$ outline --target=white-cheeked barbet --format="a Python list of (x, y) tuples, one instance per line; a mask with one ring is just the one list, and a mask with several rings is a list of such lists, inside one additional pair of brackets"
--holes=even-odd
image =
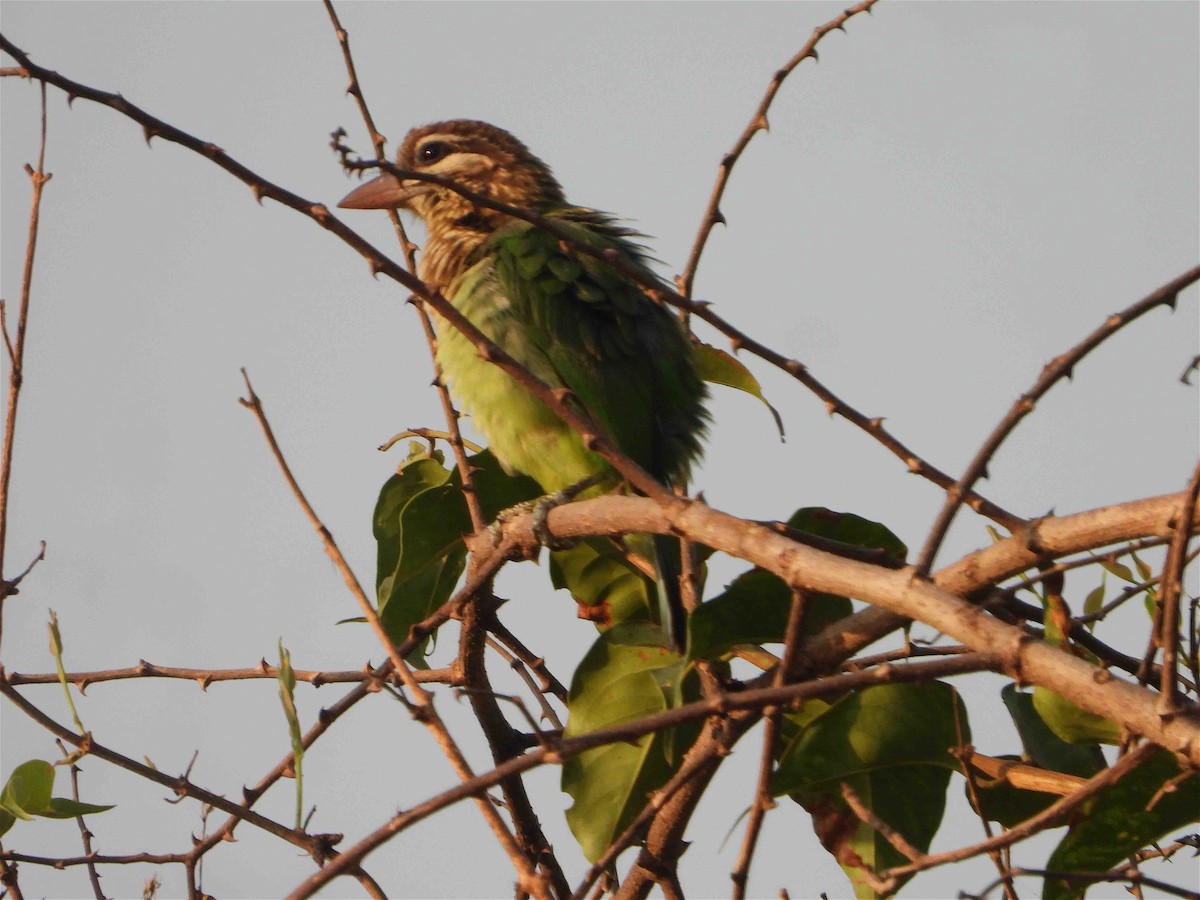
[[(697, 368), (690, 340), (671, 311), (650, 300), (634, 281), (603, 260), (564, 248), (560, 239), (527, 222), (475, 204), (445, 186), (384, 174), (349, 194), (340, 205), (351, 208), (397, 208), (411, 210), (424, 221), (428, 234), (418, 273), (495, 343), (550, 388), (567, 388), (619, 449), (666, 486), (685, 485), (707, 427), (706, 388)], [(507, 131), (477, 120), (452, 120), (419, 127), (407, 134), (396, 160), (401, 169), (441, 176), (489, 198), (536, 214), (554, 223), (577, 244), (617, 253), (622, 264), (648, 281), (662, 283), (650, 269), (636, 234), (605, 213), (569, 204), (549, 167)], [(620, 481), (608, 463), (585, 447), (582, 439), (551, 410), (497, 366), (484, 360), (463, 333), (439, 318), (437, 360), (453, 394), (489, 442), (490, 449), (507, 470), (531, 476), (549, 493), (610, 472), (609, 490)], [(676, 646), (682, 650), (686, 622), (679, 598), (679, 543), (674, 538), (654, 538), (662, 623)]]

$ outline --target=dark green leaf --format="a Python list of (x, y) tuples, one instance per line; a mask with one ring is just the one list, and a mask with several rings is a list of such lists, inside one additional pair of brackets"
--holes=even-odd
[(1086, 778), (1091, 777), (1105, 767), (1104, 758), (1097, 744), (1083, 745), (1068, 743), (1055, 734), (1036, 711), (1033, 698), (1030, 694), (1022, 692), (1012, 683), (1002, 688), (1001, 697), (1017, 729), (1027, 756), (1033, 763), (1042, 768)]
[[(791, 591), (781, 579), (763, 570), (754, 569), (736, 578), (722, 594), (701, 605), (690, 618), (690, 651), (693, 658), (717, 658), (739, 644), (779, 643), (783, 641), (791, 605)], [(853, 514), (838, 512), (819, 507), (809, 507), (796, 511), (787, 523), (792, 529), (855, 547), (881, 550), (894, 559), (902, 561), (908, 552), (906, 546), (884, 526)], [(812, 633), (850, 614), (852, 607), (849, 600), (829, 594), (817, 594), (810, 597), (806, 608), (805, 633)]]
[[(779, 643), (783, 641), (791, 606), (792, 592), (782, 580), (765, 570), (757, 569), (745, 573), (734, 580), (723, 593), (700, 606), (688, 620), (690, 653), (693, 659), (716, 659), (738, 644)], [(818, 594), (808, 597), (804, 623), (806, 633), (811, 634), (852, 613), (852, 604), (848, 599), (828, 594)]]
[[(1048, 861), (1047, 868), (1059, 871), (1104, 871), (1126, 859), (1131, 853), (1175, 831), (1200, 820), (1200, 777), (1194, 773), (1171, 792), (1163, 794), (1148, 812), (1148, 807), (1164, 784), (1180, 774), (1180, 768), (1174, 757), (1164, 749), (1160, 751), (1127, 776), (1097, 795), (1073, 824)], [(1043, 890), (1044, 900), (1063, 900), (1082, 896), (1085, 888), (1081, 881), (1066, 885), (1062, 880), (1046, 878)]]
[(656, 595), (653, 583), (628, 561), (622, 552), (610, 541), (600, 538), (589, 538), (568, 549), (553, 552), (550, 557), (550, 572), (553, 585), (559, 589), (567, 589), (578, 604), (592, 609), (593, 620), (602, 630), (610, 626), (631, 621), (648, 621), (651, 617), (651, 599)]
[(846, 806), (839, 785), (848, 782), (865, 805), (922, 851), (927, 850), (944, 814), (946, 787), (958, 764), (950, 749), (970, 741), (969, 727), (955, 691), (948, 685), (935, 681), (926, 685), (910, 684), (879, 685), (845, 696), (797, 731), (782, 750), (772, 784), (773, 794), (789, 794), (812, 814), (817, 835), (855, 883), (857, 896), (874, 896), (856, 875), (865, 863), (878, 870), (907, 861), (888, 842), (860, 821)]
[(839, 512), (820, 507), (801, 508), (789, 519), (787, 524), (797, 530), (857, 547), (882, 550), (894, 560), (903, 561), (907, 555), (907, 546), (884, 525), (850, 513)]
[[(383, 485), (374, 515), (374, 532), (377, 542), (377, 604), (386, 631), (398, 642), (407, 638), (410, 628), (431, 614), (449, 598), (465, 564), (466, 549), (461, 537), (472, 529), (457, 469), (447, 469), (439, 457), (412, 460)], [(492, 455), (485, 451), (468, 459), (475, 470), (473, 478), (485, 516), (493, 518), (502, 510), (541, 494), (532, 479), (505, 474)], [(420, 654), (413, 654), (413, 662), (419, 664)]]
[[(599, 636), (574, 674), (569, 704), (570, 712), (564, 736), (571, 737), (636, 719), (668, 709), (683, 667), (679, 657), (662, 645), (662, 633), (657, 627), (646, 624), (623, 624)], [(575, 801), (566, 814), (567, 822), (588, 859), (595, 861), (645, 804), (649, 794), (667, 781), (672, 770), (664, 734), (649, 734), (633, 742), (618, 742), (566, 758), (562, 768), (562, 787)], [(674, 749), (678, 755), (686, 748), (681, 740)]]

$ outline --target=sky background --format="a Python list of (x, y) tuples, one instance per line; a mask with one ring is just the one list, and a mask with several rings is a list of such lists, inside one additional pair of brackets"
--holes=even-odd
[[(116, 112), (51, 91), (47, 170), (12, 492), (7, 576), (19, 571), (45, 539), (48, 557), (5, 608), (3, 664), (11, 672), (48, 671), (46, 609), (58, 611), (72, 671), (152, 663), (219, 668), (253, 665), (284, 639), (297, 669), (349, 669), (383, 657), (366, 627), (334, 624), (357, 611), (286, 487), (251, 415), (237, 404), (246, 366), (297, 477), (364, 583), (373, 584), (372, 506), (399, 457), (374, 449), (402, 428), (442, 425), (425, 343), (403, 292), (311, 222), (251, 192), (202, 158), (143, 133)], [(745, 331), (790, 356), (937, 466), (955, 474), (1045, 363), (1123, 308), (1197, 262), (1200, 7), (1193, 3), (895, 3), (853, 20), (792, 75), (734, 174), (696, 281), (696, 294)], [(841, 3), (339, 4), (369, 103), (393, 150), (409, 127), (442, 118), (477, 117), (508, 128), (552, 166), (572, 201), (620, 213), (649, 235), (666, 277), (683, 268), (720, 160), (749, 119), (771, 75)], [(271, 181), (331, 208), (352, 187), (327, 146), (339, 125), (365, 157), (371, 154), (324, 9), (317, 3), (5, 3), (0, 28), (39, 63), (128, 100), (223, 149)], [(1182, 489), (1197, 458), (1197, 391), (1178, 382), (1199, 343), (1195, 287), (1173, 315), (1159, 309), (1088, 357), (1001, 449), (982, 491), (1017, 514), (1063, 513)], [(786, 377), (746, 356), (787, 425), (786, 444), (756, 400), (718, 389), (706, 462), (694, 482), (713, 506), (748, 518), (786, 518), (797, 506), (822, 505), (881, 520), (916, 548), (941, 504), (941, 493)], [(124, 682), (96, 684), (76, 703), (99, 741), (175, 774), (200, 750), (192, 775), (198, 784), (235, 798), (288, 752), (287, 733), (273, 683)], [(425, 731), (382, 695), (357, 707), (306, 756), (305, 800), (319, 807), (312, 828), (358, 836), (457, 780)], [(367, 868), (395, 896), (506, 895), (512, 870), (470, 803), (426, 821), (369, 858)], [(185, 851), (200, 826), (195, 804), (165, 805), (161, 789), (93, 759), (84, 763), (83, 798), (120, 806), (91, 820), (100, 853)], [(742, 834), (735, 824), (752, 795), (760, 742), (751, 734), (727, 763), (695, 818), (681, 878), (690, 895), (724, 895)], [(37, 86), (8, 77), (1, 84), (2, 295), (16, 308), (38, 122)], [(547, 590), (544, 569), (524, 563), (501, 578), (505, 622), (565, 681), (595, 635), (567, 597)], [(845, 896), (847, 883), (798, 808), (786, 803), (769, 815), (749, 883), (751, 895)], [(206, 859), (204, 889), (220, 897), (271, 896), (291, 887), (313, 869), (294, 849), (244, 826)], [(1019, 751), (992, 676), (967, 687), (976, 746), (984, 753)], [(0, 769), (58, 754), (48, 734), (5, 703)], [(557, 768), (528, 778), (572, 882), (585, 866), (562, 819)], [(54, 856), (80, 852), (74, 823), (20, 823), (4, 846)], [(905, 896), (950, 896), (983, 888), (995, 871), (979, 860), (912, 881)], [(106, 868), (107, 892), (134, 896), (155, 870), (168, 897), (185, 892), (179, 866)], [(20, 868), (27, 896), (84, 896), (86, 875)], [(978, 839), (979, 827), (956, 782), (936, 850)], [(438, 706), (480, 770), (489, 767), (465, 706), (444, 695)], [(961, 513), (940, 562), (989, 542), (982, 521)], [(394, 247), (385, 215), (347, 212), (341, 218), (381, 247)], [(345, 688), (298, 686), (302, 723)], [(290, 822), (294, 800), (290, 781), (259, 802), (262, 813)], [(59, 721), (70, 721), (58, 687), (24, 689)], [(719, 560), (708, 582), (714, 591), (746, 566)], [(1037, 865), (1055, 841), (1045, 838), (1015, 859)], [(341, 880), (325, 896), (353, 896), (358, 885)], [(1128, 627), (1140, 642), (1146, 623), (1135, 609)], [(1067, 581), (1078, 603), (1094, 582)]]

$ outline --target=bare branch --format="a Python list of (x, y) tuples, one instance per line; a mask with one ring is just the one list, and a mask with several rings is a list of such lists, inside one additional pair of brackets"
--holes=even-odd
[(956, 484), (949, 489), (945, 502), (929, 533), (916, 565), (919, 574), (927, 573), (957, 511), (967, 493), (979, 478), (985, 475), (987, 465), (999, 447), (1024, 417), (1033, 411), (1038, 400), (1061, 379), (1073, 377), (1075, 366), (1094, 349), (1123, 328), (1157, 307), (1165, 305), (1174, 309), (1180, 292), (1200, 279), (1200, 265), (1179, 276), (1119, 313), (1111, 314), (1101, 326), (1076, 345), (1046, 364), (1034, 385), (1020, 397), (984, 442)]

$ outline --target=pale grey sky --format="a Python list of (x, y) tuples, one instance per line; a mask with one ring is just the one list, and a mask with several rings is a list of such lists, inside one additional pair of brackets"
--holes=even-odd
[[(252, 665), (283, 637), (298, 668), (352, 668), (383, 656), (364, 627), (333, 625), (356, 611), (284, 485), (250, 415), (236, 403), (246, 365), (297, 476), (366, 584), (373, 581), (372, 503), (396, 460), (373, 449), (401, 428), (441, 424), (424, 342), (403, 294), (313, 224), (267, 201), (261, 209), (242, 185), (190, 152), (155, 140), (112, 111), (50, 91), (48, 170), (16, 457), (8, 575), (48, 541), (48, 558), (5, 609), (3, 663), (9, 671), (47, 671), (46, 608), (59, 612), (71, 669), (154, 663), (219, 667)], [(695, 290), (747, 332), (791, 356), (934, 463), (955, 474), (1049, 358), (1196, 261), (1200, 7), (1193, 3), (1014, 3), (884, 3), (820, 45), (821, 64), (804, 63), (779, 92), (769, 122), (736, 169)], [(408, 127), (436, 119), (475, 116), (510, 129), (553, 166), (571, 199), (634, 219), (671, 276), (683, 266), (721, 157), (745, 124), (772, 74), (841, 3), (340, 4), (374, 116), (394, 147)], [(339, 124), (369, 153), (325, 13), (317, 3), (2, 3), (0, 14), (4, 34), (43, 65), (126, 98), (223, 149), (278, 184), (331, 207), (349, 187), (326, 143)], [(1180, 489), (1197, 459), (1197, 392), (1177, 379), (1198, 348), (1195, 288), (1173, 316), (1159, 310), (1087, 359), (1000, 451), (983, 491), (1018, 513), (1066, 512)], [(756, 401), (719, 391), (707, 461), (695, 484), (714, 506), (751, 518), (784, 518), (797, 506), (824, 505), (880, 519), (918, 547), (941, 494), (778, 372), (748, 358), (789, 429), (785, 445)], [(178, 773), (199, 747), (196, 781), (234, 797), (288, 750), (274, 685), (98, 684), (78, 703), (96, 739)], [(382, 697), (361, 706), (306, 759), (306, 799), (319, 807), (314, 827), (358, 838), (395, 811), (455, 782), (426, 733)], [(367, 865), (396, 896), (505, 895), (512, 870), (466, 803), (394, 840)], [(183, 851), (200, 823), (152, 787), (98, 761), (85, 763), (85, 798), (121, 804), (93, 822), (102, 853)], [(724, 894), (741, 835), (722, 843), (751, 796), (759, 741), (744, 741), (698, 813), (682, 881), (695, 896)], [(848, 885), (796, 807), (771, 812), (750, 882), (752, 895), (844, 896)], [(525, 564), (505, 574), (506, 619), (564, 680), (594, 635), (566, 597), (547, 593), (544, 571)], [(2, 296), (18, 297), (28, 198), (23, 162), (36, 158), (37, 87), (3, 79)], [(272, 896), (312, 870), (287, 847), (245, 826), (205, 864), (205, 888), (219, 897)], [(976, 743), (984, 752), (1016, 752), (993, 677), (968, 692)], [(46, 733), (4, 704), (1, 770), (56, 752)], [(33, 853), (77, 852), (73, 822), (22, 823), (4, 844)], [(583, 865), (560, 815), (557, 769), (530, 777), (547, 804), (544, 820), (571, 873)], [(949, 896), (991, 880), (988, 862), (917, 878), (906, 896)], [(21, 869), (26, 895), (83, 895), (85, 874)], [(934, 847), (946, 849), (979, 832), (953, 784), (952, 809)], [(963, 514), (941, 559), (987, 542), (981, 522)], [(136, 894), (154, 866), (105, 870), (110, 894)], [(343, 219), (381, 246), (391, 246), (384, 216), (347, 213)], [(289, 782), (262, 800), (261, 811), (288, 822), (293, 801)], [(299, 688), (304, 722), (342, 692)], [(440, 705), (456, 734), (470, 734), (467, 710), (447, 698)], [(157, 867), (167, 897), (184, 892), (179, 867)], [(66, 721), (57, 687), (27, 693)], [(709, 577), (714, 589), (745, 566), (727, 561)], [(355, 893), (344, 881), (328, 897)]]

